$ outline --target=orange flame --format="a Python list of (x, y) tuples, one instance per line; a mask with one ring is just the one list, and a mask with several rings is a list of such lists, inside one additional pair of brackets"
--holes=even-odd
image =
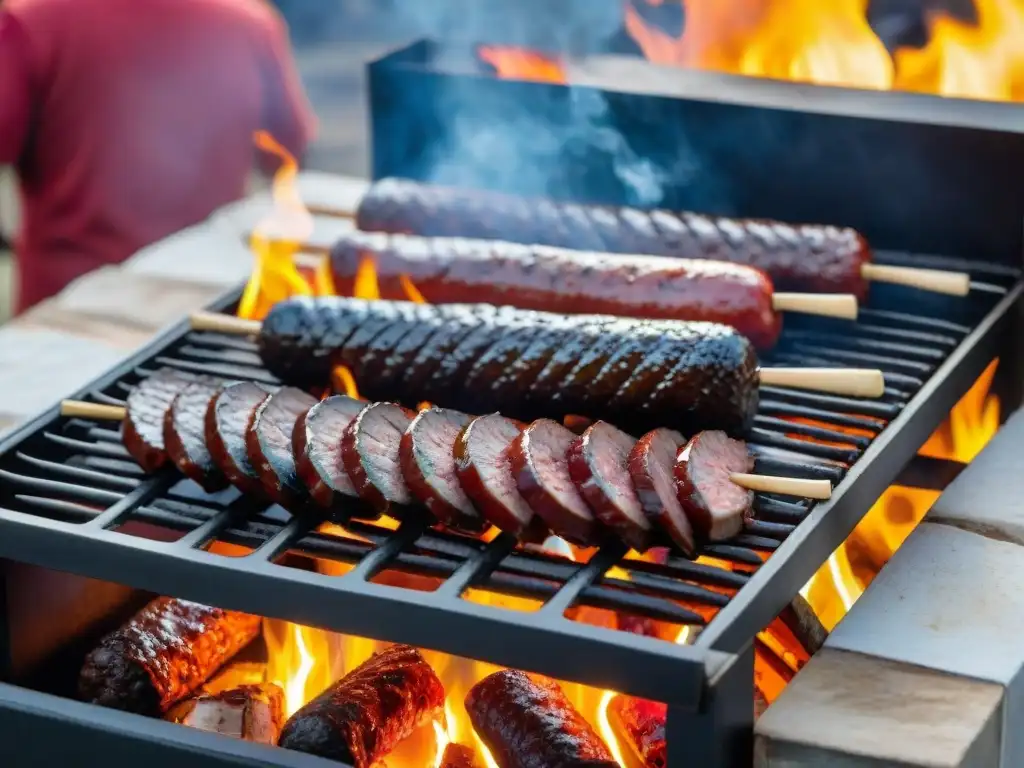
[(510, 46), (480, 46), (477, 52), (480, 59), (494, 67), (498, 78), (555, 83), (565, 83), (567, 79), (564, 65), (558, 58), (545, 55), (528, 49)]
[[(977, 23), (965, 22), (939, 12), (930, 19), (930, 40), (923, 49), (901, 48), (892, 57), (867, 21), (868, 0), (730, 0), (677, 0), (686, 6), (686, 29), (675, 36), (647, 22), (638, 7), (644, 0), (624, 0), (625, 28), (647, 59), (658, 64), (720, 71), (734, 74), (872, 89), (896, 89), (989, 100), (1021, 100), (1024, 92), (1024, 0), (977, 0)], [(664, 0), (646, 0), (648, 6), (660, 5)]]

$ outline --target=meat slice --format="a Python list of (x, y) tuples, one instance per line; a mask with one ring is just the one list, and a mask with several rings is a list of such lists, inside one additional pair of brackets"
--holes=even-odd
[(504, 768), (619, 768), (607, 747), (587, 721), (574, 707), (560, 687), (554, 681), (532, 677), (518, 670), (504, 670), (486, 677), (470, 689), (465, 701), (465, 707), (474, 729), (486, 745), (496, 763)]
[(279, 733), (284, 721), (283, 690), (272, 682), (256, 685), (245, 685), (217, 693), (203, 693), (178, 705), (168, 713), (167, 719), (177, 723), (201, 730), (257, 743), (276, 745)]
[(461, 431), (472, 419), (466, 414), (449, 409), (431, 408), (421, 412), (414, 418), (401, 438), (400, 453), (402, 471), (411, 492), (438, 520), (453, 528), (477, 534), (487, 529), (490, 524), (476, 509), (462, 488), (457, 475), (454, 454), (455, 446)]
[(643, 511), (655, 527), (667, 533), (672, 540), (687, 557), (696, 557), (696, 550), (693, 529), (677, 496), (674, 470), (677, 455), (686, 443), (684, 436), (674, 430), (659, 428), (645, 434), (632, 449), (628, 458), (627, 466)]
[(598, 519), (633, 549), (643, 552), (652, 545), (653, 529), (643, 510), (627, 466), (629, 454), (638, 441), (606, 422), (597, 421), (580, 436), (575, 438), (568, 451), (568, 466), (572, 479)]
[(739, 534), (745, 521), (752, 513), (754, 494), (731, 481), (730, 476), (734, 473), (750, 473), (755, 463), (744, 442), (730, 438), (722, 431), (707, 431), (699, 433), (690, 440), (679, 454), (675, 467), (678, 498), (697, 535), (709, 541), (721, 541)]
[(523, 429), (521, 425), (497, 413), (473, 418), (459, 433), (454, 452), (456, 473), (462, 488), (487, 520), (502, 530), (512, 534), (524, 541), (539, 543), (545, 539), (547, 532), (542, 520), (534, 512), (519, 491), (513, 474), (509, 456), (513, 443)]
[(83, 700), (111, 708), (152, 716), (164, 714), (173, 704), (190, 695), (212, 676), (221, 666), (256, 637), (262, 624), (259, 617), (168, 597), (160, 597), (149, 603), (124, 625), (102, 639), (98, 645), (86, 658), (79, 677), (79, 695)]
[(360, 768), (376, 766), (417, 727), (442, 716), (445, 692), (441, 682), (417, 649), (408, 646), (397, 645), (377, 653), (295, 713), (285, 724), (278, 743), (281, 747), (333, 760)]
[(411, 423), (413, 415), (410, 411), (392, 403), (375, 403), (365, 406), (342, 433), (342, 462), (358, 495), (379, 510), (388, 511), (392, 504), (409, 505), (413, 499), (401, 470), (400, 449), (401, 438)]
[(579, 492), (569, 472), (567, 455), (570, 447), (578, 436), (553, 420), (542, 419), (532, 423), (515, 438), (510, 451), (511, 465), (518, 489), (528, 504), (555, 534), (569, 541), (585, 546), (599, 545), (606, 533)]
[(644, 768), (664, 768), (667, 764), (667, 743), (665, 731), (667, 716), (667, 706), (663, 703), (619, 695), (613, 698), (609, 705), (610, 721), (615, 725), (620, 737), (620, 743), (624, 741), (629, 747)]
[(293, 452), (296, 459), (296, 469), (300, 479), (316, 504), (337, 516), (370, 517), (380, 516), (362, 503), (344, 465), (342, 457), (342, 436), (345, 430), (355, 419), (367, 403), (342, 395), (335, 395), (315, 404), (296, 422), (293, 437)]
[(259, 473), (249, 460), (246, 442), (246, 436), (260, 406), (270, 396), (270, 392), (255, 383), (241, 382), (227, 386), (211, 400), (205, 418), (205, 433), (207, 445), (213, 459), (230, 483), (245, 493), (261, 497), (265, 496)]
[(194, 376), (167, 368), (157, 371), (134, 387), (127, 399), (125, 418), (122, 427), (123, 442), (127, 451), (145, 472), (154, 472), (166, 463), (167, 459), (164, 438), (164, 418), (175, 397), (189, 384), (195, 380)]
[(443, 752), (440, 768), (479, 768), (479, 764), (476, 758), (476, 754), (472, 749), (455, 743), (449, 743)]
[(293, 447), (293, 436), (296, 425), (318, 401), (306, 392), (292, 387), (283, 387), (262, 402), (256, 411), (251, 425), (246, 434), (246, 444), (249, 460), (258, 473), (267, 495), (276, 502), (286, 507), (299, 505), (306, 499), (307, 490), (298, 477)]
[(164, 442), (168, 455), (182, 474), (195, 482), (210, 494), (228, 487), (227, 478), (214, 461), (207, 445), (205, 430), (205, 418), (211, 402), (223, 388), (223, 382), (207, 377), (199, 377), (188, 385), (176, 396), (165, 414), (164, 427)]

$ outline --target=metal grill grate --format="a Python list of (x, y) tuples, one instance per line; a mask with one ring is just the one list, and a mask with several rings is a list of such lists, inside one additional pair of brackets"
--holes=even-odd
[[(376, 638), (406, 642), (662, 700), (699, 701), (702, 681), (720, 655), (710, 649), (738, 651), (794, 596), (794, 579), (810, 576), (877, 498), (879, 482), (887, 485), (994, 354), (996, 329), (1022, 290), (1013, 271), (969, 263), (975, 282), (970, 299), (915, 296), (914, 313), (899, 308), (912, 294), (898, 288), (878, 290), (856, 324), (789, 319), (782, 343), (765, 364), (879, 367), (886, 373), (887, 389), (881, 400), (861, 400), (766, 387), (749, 441), (760, 473), (830, 479), (837, 488), (832, 501), (816, 506), (809, 500), (758, 494), (755, 517), (733, 541), (703, 547), (708, 563), (670, 557), (664, 565), (627, 558), (624, 546), (606, 546), (578, 564), (559, 554), (521, 547), (505, 533), (490, 542), (429, 528), (423, 521), (407, 520), (393, 529), (381, 523), (358, 522), (318, 529), (318, 521), (259, 506), (233, 489), (209, 496), (171, 470), (146, 477), (125, 453), (115, 424), (61, 418), (51, 410), (0, 445), (0, 555), (161, 592)], [(136, 382), (161, 367), (274, 384), (249, 340), (189, 330), (182, 325), (77, 396), (119, 406)], [(693, 648), (579, 624), (564, 615), (574, 605), (601, 608), (688, 625), (707, 625)], [(465, 600), (468, 586), (538, 600), (543, 606), (529, 614)], [(333, 577), (276, 562), (288, 553), (354, 565), (345, 575)], [(430, 593), (372, 582), (385, 569), (437, 578), (439, 587)], [(902, 445), (878, 438), (894, 420), (914, 423)], [(205, 550), (215, 540), (253, 550), (240, 558)], [(171, 541), (146, 538), (159, 530), (175, 532)], [(218, 310), (233, 307), (236, 294), (219, 301)], [(866, 474), (867, 461), (882, 467)]]

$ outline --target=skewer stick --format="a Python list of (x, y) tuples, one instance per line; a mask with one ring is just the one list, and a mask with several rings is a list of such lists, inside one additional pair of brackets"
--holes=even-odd
[(190, 315), (190, 325), (193, 330), (198, 330), (224, 333), (231, 335), (256, 335), (260, 333), (261, 322), (219, 313), (201, 311)]
[(761, 368), (759, 372), (760, 384), (764, 385), (822, 392), (844, 396), (875, 398), (880, 397), (884, 394), (885, 384), (883, 373), (878, 369), (812, 368)]
[(61, 416), (93, 419), (99, 421), (122, 421), (126, 418), (127, 412), (125, 407), (70, 400), (63, 400), (60, 409)]
[(858, 303), (856, 297), (851, 294), (774, 293), (772, 297), (773, 308), (778, 312), (789, 312), (839, 318), (851, 320), (856, 320), (858, 316)]
[(863, 265), (861, 272), (862, 277), (869, 281), (901, 285), (937, 293), (955, 296), (967, 296), (970, 291), (970, 277), (968, 273), (930, 269), (903, 267), (868, 263)]
[(779, 477), (742, 473), (732, 473), (729, 480), (747, 490), (795, 496), (818, 500), (826, 500), (831, 497), (832, 485), (828, 480)]

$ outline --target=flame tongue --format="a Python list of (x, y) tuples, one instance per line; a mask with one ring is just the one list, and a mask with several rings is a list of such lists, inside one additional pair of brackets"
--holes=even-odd
[(566, 83), (566, 76), (564, 66), (558, 59), (524, 48), (509, 46), (480, 46), (477, 52), (480, 59), (493, 66), (499, 79), (517, 79), (539, 82)]

